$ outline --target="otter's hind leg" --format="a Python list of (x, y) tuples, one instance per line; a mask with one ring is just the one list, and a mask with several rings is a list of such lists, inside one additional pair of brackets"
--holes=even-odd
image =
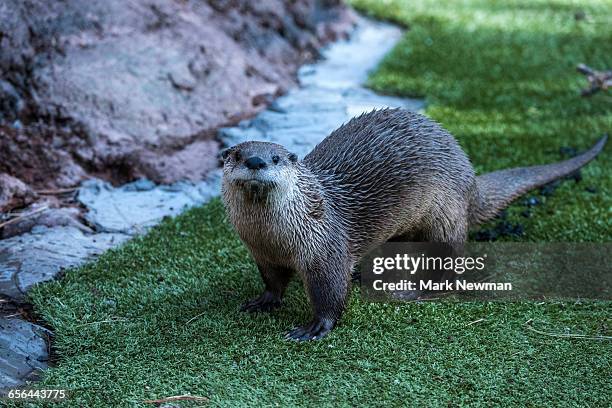
[(302, 341), (321, 339), (333, 329), (344, 312), (350, 281), (353, 264), (347, 260), (336, 260), (330, 259), (324, 263), (320, 261), (308, 268), (303, 275), (304, 282), (314, 313), (314, 317), (310, 323), (292, 330), (286, 335), (287, 339)]
[(447, 214), (440, 211), (438, 214), (433, 216), (427, 226), (421, 233), (425, 241), (430, 242), (447, 243), (455, 247), (461, 248), (467, 239), (468, 227), (467, 216), (464, 211), (458, 211)]
[[(441, 243), (450, 245), (449, 251), (443, 257), (450, 256), (454, 257), (463, 255), (463, 245), (467, 239), (467, 234), (468, 226), (466, 213), (460, 206), (453, 211), (449, 209), (432, 211), (431, 214), (423, 219), (423, 224), (417, 231), (401, 234), (391, 238), (389, 242), (418, 242)], [(454, 271), (440, 270), (432, 270), (430, 271), (422, 271), (418, 275), (414, 275), (412, 279), (418, 279), (424, 281), (430, 280), (434, 282), (455, 281), (456, 277)], [(394, 297), (400, 300), (416, 300), (424, 297), (428, 297), (434, 293), (418, 289), (413, 291), (394, 292)], [(436, 256), (442, 256), (439, 252)]]
[[(464, 249), (464, 245), (467, 240), (468, 230), (468, 223), (467, 212), (463, 209), (456, 208), (454, 211), (448, 210), (444, 212), (439, 211), (432, 218), (431, 222), (428, 227), (423, 232), (424, 240), (428, 242), (449, 244), (449, 252), (445, 256), (458, 257), (463, 255)], [(432, 275), (429, 278), (434, 281), (441, 282), (454, 282), (457, 276), (453, 270), (442, 270), (440, 271), (432, 271)]]
[(265, 284), (265, 290), (260, 296), (245, 303), (241, 307), (241, 311), (252, 312), (269, 312), (281, 306), (282, 302), (282, 297), (287, 286), (293, 274), (291, 270), (286, 268), (260, 263), (257, 264), (261, 277)]

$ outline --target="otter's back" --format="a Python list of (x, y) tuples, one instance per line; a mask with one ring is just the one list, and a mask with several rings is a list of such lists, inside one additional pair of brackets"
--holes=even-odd
[(302, 161), (319, 179), (324, 189), (327, 200), (352, 231), (366, 241), (373, 239), (371, 234), (387, 239), (408, 225), (397, 226), (398, 221), (409, 223), (424, 214), (432, 203), (432, 195), (447, 195), (451, 201), (458, 197), (468, 197), (473, 187), (474, 173), (468, 158), (451, 135), (437, 123), (417, 113), (399, 109), (385, 109), (364, 114), (351, 120), (333, 132), (319, 144)]

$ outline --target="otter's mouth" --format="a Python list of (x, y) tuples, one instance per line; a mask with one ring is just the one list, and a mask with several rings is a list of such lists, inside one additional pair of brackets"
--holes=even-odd
[(266, 187), (270, 188), (274, 187), (274, 183), (270, 181), (258, 179), (256, 178), (252, 178), (250, 179), (240, 179), (235, 181), (235, 183), (242, 187), (250, 187), (254, 186), (261, 187)]
[(245, 191), (248, 195), (253, 196), (262, 196), (264, 195), (275, 187), (275, 183), (269, 181), (258, 179), (253, 178), (251, 179), (246, 179), (236, 180), (235, 183)]

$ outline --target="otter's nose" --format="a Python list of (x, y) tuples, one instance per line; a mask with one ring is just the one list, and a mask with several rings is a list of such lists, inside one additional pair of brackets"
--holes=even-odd
[(264, 160), (259, 157), (255, 156), (251, 157), (245, 161), (245, 164), (248, 169), (255, 170), (261, 169), (266, 167), (266, 164)]

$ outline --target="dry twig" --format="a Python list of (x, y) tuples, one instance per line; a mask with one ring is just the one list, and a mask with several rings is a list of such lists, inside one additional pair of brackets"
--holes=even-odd
[(480, 318), (480, 319), (470, 322), (467, 324), (465, 325), (468, 326), (479, 323), (483, 321), (485, 321), (485, 319), (484, 318)]
[(207, 312), (202, 312), (204, 313), (201, 313), (191, 318), (185, 323), (186, 325), (190, 323), (199, 317), (205, 314)]
[(6, 226), (14, 223), (20, 220), (31, 216), (42, 212), (48, 209), (50, 207), (46, 206), (44, 206), (39, 208), (28, 213), (21, 213), (13, 218), (12, 218), (7, 221), (0, 223), (0, 229)]
[(606, 336), (600, 335), (594, 336), (578, 334), (571, 334), (561, 333), (547, 332), (536, 329), (532, 327), (533, 319), (530, 319), (524, 323), (528, 330), (532, 331), (538, 334), (558, 338), (570, 338), (590, 340), (608, 340), (608, 341), (612, 340), (612, 336)]
[(77, 187), (74, 187), (70, 188), (57, 189), (47, 190), (40, 190), (36, 191), (37, 194), (44, 195), (58, 195), (62, 194), (71, 193), (77, 190)]
[(607, 90), (608, 88), (612, 88), (612, 70), (604, 71), (597, 71), (591, 68), (584, 64), (579, 64), (577, 67), (577, 71), (585, 75), (589, 83), (589, 87), (582, 90), (582, 96), (587, 97), (592, 95), (602, 90)]
[(177, 401), (183, 400), (187, 400), (204, 402), (208, 402), (210, 400), (206, 397), (195, 396), (187, 395), (180, 395), (178, 396), (172, 396), (160, 399), (154, 400), (144, 400), (143, 403), (150, 404), (159, 404)]
[(110, 319), (97, 321), (84, 323), (78, 325), (75, 327), (79, 327), (86, 326), (96, 324), (110, 323), (121, 322), (130, 321), (128, 320), (130, 319), (117, 317), (118, 318), (112, 318)]

